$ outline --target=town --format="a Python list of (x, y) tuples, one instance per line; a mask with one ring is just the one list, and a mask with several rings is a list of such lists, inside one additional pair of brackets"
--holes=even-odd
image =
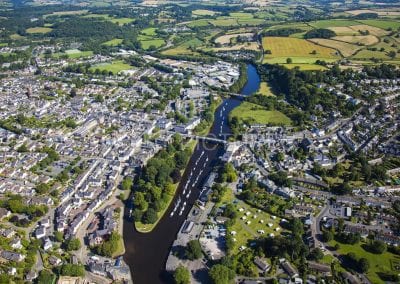
[(234, 1), (227, 3), (143, 1), (139, 3), (78, 1), (67, 5), (64, 1), (4, 1), (0, 9), (0, 283), (216, 283), (396, 283), (400, 281), (400, 70), (398, 66), (400, 28), (398, 3), (384, 3), (378, 9), (373, 2), (336, 4), (303, 0), (301, 4), (282, 1)]

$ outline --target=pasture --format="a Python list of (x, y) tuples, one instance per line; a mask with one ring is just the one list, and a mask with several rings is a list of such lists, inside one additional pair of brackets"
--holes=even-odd
[(48, 33), (52, 31), (52, 28), (46, 27), (36, 27), (32, 28), (28, 28), (26, 31), (27, 33), (32, 34), (44, 34)]
[(217, 12), (210, 10), (201, 9), (197, 9), (192, 11), (192, 15), (199, 16), (215, 16), (213, 15), (217, 14)]
[(190, 49), (190, 47), (195, 48), (196, 48), (202, 45), (203, 43), (202, 41), (196, 38), (193, 39), (188, 41), (187, 41), (173, 48), (162, 51), (161, 53), (165, 55), (194, 55), (197, 53)]
[(263, 107), (256, 104), (251, 103), (247, 102), (243, 102), (240, 106), (234, 109), (230, 114), (230, 118), (236, 117), (240, 120), (248, 122), (250, 124), (258, 124), (279, 125), (291, 125), (291, 120), (287, 116), (280, 112), (275, 110), (267, 110)]
[(343, 19), (344, 20), (339, 19), (337, 19), (332, 20), (323, 20), (311, 22), (309, 23), (312, 27), (317, 28), (322, 28), (341, 27), (348, 27), (354, 25), (358, 25), (359, 23), (359, 22), (351, 20), (347, 20)]
[(246, 37), (254, 35), (253, 33), (242, 33), (240, 34), (229, 34), (221, 36), (215, 39), (215, 43), (225, 44), (229, 44), (231, 41), (231, 39), (234, 39), (240, 36), (244, 36)]
[(386, 30), (390, 29), (395, 30), (399, 29), (400, 27), (400, 21), (388, 20), (381, 20), (375, 19), (377, 20), (360, 20), (361, 23), (371, 26)]

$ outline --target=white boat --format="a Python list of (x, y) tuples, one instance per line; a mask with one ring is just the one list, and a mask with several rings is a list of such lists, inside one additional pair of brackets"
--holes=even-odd
[(173, 217), (174, 213), (174, 212), (173, 210), (170, 214), (170, 217)]
[(186, 196), (186, 198), (190, 198), (189, 197), (191, 193), (191, 191), (189, 191)]

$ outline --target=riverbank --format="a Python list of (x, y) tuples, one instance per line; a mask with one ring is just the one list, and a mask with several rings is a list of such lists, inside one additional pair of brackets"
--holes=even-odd
[[(205, 183), (213, 170), (220, 162), (220, 158), (225, 152), (223, 145), (203, 141), (195, 148), (180, 182), (176, 190), (177, 191), (171, 203), (178, 204), (176, 211), (174, 206), (170, 206), (151, 232), (142, 234), (132, 229), (132, 220), (128, 217), (130, 212), (125, 212), (126, 216), (124, 230), (124, 238), (126, 251), (124, 259), (133, 272), (134, 283), (171, 283), (173, 280), (170, 273), (166, 272), (165, 267), (170, 250), (184, 221), (191, 215), (190, 210), (198, 199)], [(235, 98), (230, 98), (223, 99), (214, 112), (214, 122), (208, 135), (223, 139), (231, 133), (228, 123), (228, 116), (230, 111), (240, 105), (242, 101)], [(254, 66), (248, 65), (248, 78), (247, 83), (242, 89), (241, 94), (246, 95), (250, 95), (258, 90), (260, 79)]]
[[(173, 185), (173, 193), (167, 197), (169, 197), (165, 206), (161, 211), (157, 213), (157, 219), (155, 223), (149, 224), (145, 224), (139, 221), (140, 222), (134, 222), (134, 225), (137, 232), (142, 233), (148, 233), (152, 232), (159, 222), (163, 217), (171, 205), (174, 198), (176, 194), (177, 189), (179, 185), (180, 181), (178, 183), (174, 184)], [(192, 155), (198, 141), (194, 140), (189, 140), (186, 144), (186, 148), (190, 148), (190, 154)], [(186, 163), (185, 170), (189, 161), (188, 159), (187, 165)], [(184, 170), (183, 171), (182, 169), (181, 174), (183, 174)]]

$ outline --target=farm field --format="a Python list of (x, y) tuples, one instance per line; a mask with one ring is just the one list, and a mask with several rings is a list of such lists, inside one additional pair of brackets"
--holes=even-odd
[(192, 10), (192, 15), (201, 16), (215, 16), (213, 15), (217, 14), (217, 12), (210, 10), (202, 9)]
[[(286, 63), (286, 58), (292, 58), (292, 63), (299, 64), (314, 64), (316, 60), (322, 60), (330, 62), (340, 59), (340, 57), (337, 53), (337, 51), (331, 48), (320, 46), (307, 40), (294, 38), (274, 37), (264, 37), (262, 41), (264, 51), (269, 50), (272, 54), (265, 54), (264, 61), (272, 64), (277, 63)], [(311, 54), (314, 52), (315, 50), (315, 54)]]
[(241, 49), (247, 50), (251, 50), (256, 51), (260, 50), (260, 47), (258, 43), (254, 42), (250, 42), (248, 43), (238, 44), (230, 46), (221, 47), (211, 49), (215, 52), (221, 51), (238, 50), (243, 50)]
[(134, 68), (128, 64), (127, 64), (120, 60), (117, 61), (114, 61), (110, 63), (103, 63), (95, 65), (90, 68), (90, 70), (94, 71), (97, 69), (99, 69), (101, 71), (105, 70), (108, 72), (112, 72), (113, 74), (117, 74), (122, 71), (132, 69)]
[(33, 28), (28, 28), (26, 31), (27, 33), (32, 34), (43, 34), (51, 32), (54, 29), (47, 27), (35, 27)]
[(291, 125), (291, 120), (287, 116), (280, 112), (275, 110), (270, 111), (265, 109), (265, 108), (255, 104), (247, 102), (243, 102), (240, 106), (236, 108), (231, 112), (230, 117), (237, 117), (238, 119), (247, 121), (252, 124), (261, 124), (282, 125)]
[[(369, 260), (370, 266), (369, 270), (366, 274), (369, 279), (372, 283), (386, 283), (381, 280), (377, 273), (380, 272), (388, 272), (392, 271), (395, 272), (393, 268), (394, 264), (392, 263), (395, 262), (400, 263), (400, 257), (388, 252), (379, 255), (371, 253), (365, 250), (362, 245), (366, 243), (361, 243), (353, 245), (339, 243), (340, 247), (341, 248), (337, 251), (341, 254), (345, 255), (350, 252), (355, 253), (358, 258), (364, 257)], [(333, 247), (338, 242), (332, 241), (328, 244)]]
[(44, 15), (43, 17), (46, 18), (50, 16), (58, 16), (75, 15), (80, 15), (87, 14), (88, 12), (88, 10), (76, 10), (72, 11), (62, 11), (52, 12), (54, 13)]
[(347, 20), (343, 19), (344, 20), (337, 19), (339, 20), (323, 20), (311, 22), (309, 23), (312, 27), (317, 28), (322, 28), (341, 27), (348, 27), (354, 25), (358, 25), (359, 23), (359, 22), (351, 20)]
[(123, 41), (123, 39), (120, 39), (116, 38), (111, 40), (110, 40), (106, 42), (102, 43), (102, 45), (111, 46), (116, 46), (120, 45)]
[(192, 21), (186, 24), (187, 26), (192, 28), (197, 27), (205, 27), (210, 25), (211, 24), (207, 21), (209, 20), (201, 19), (199, 20)]
[(203, 43), (202, 41), (196, 38), (191, 40), (190, 40), (173, 48), (162, 51), (161, 53), (165, 55), (193, 55), (198, 54), (190, 49), (190, 47), (194, 47), (195, 48), (202, 45)]
[(303, 71), (321, 70), (326, 70), (327, 68), (321, 65), (313, 64), (303, 64), (300, 63), (296, 64), (281, 64), (284, 66), (289, 69), (293, 69), (297, 67), (298, 68)]
[(339, 36), (352, 36), (359, 35), (359, 34), (358, 30), (353, 29), (349, 26), (350, 27), (345, 26), (347, 27), (328, 27), (328, 29), (333, 31)]
[(332, 38), (332, 39), (345, 42), (356, 44), (359, 43), (366, 45), (371, 45), (375, 44), (379, 42), (379, 40), (376, 36), (372, 35), (367, 35), (365, 36), (361, 35), (349, 36), (344, 35), (342, 36), (337, 36)]
[(366, 9), (354, 10), (346, 11), (346, 13), (353, 15), (359, 15), (365, 13), (375, 13), (381, 16), (398, 16), (400, 15), (400, 11), (396, 11), (394, 7), (393, 9), (388, 10), (384, 9), (373, 9), (375, 10)]
[(229, 34), (221, 36), (215, 39), (215, 43), (225, 44), (229, 44), (231, 39), (238, 38), (236, 37), (243, 36), (251, 36), (254, 34), (252, 33), (243, 33), (239, 34)]
[(138, 40), (139, 40), (143, 49), (146, 50), (150, 49), (152, 47), (157, 48), (161, 47), (165, 44), (165, 40), (157, 37), (157, 29), (155, 28), (146, 28), (141, 31), (139, 37), (138, 35)]
[(310, 39), (310, 41), (318, 44), (324, 46), (328, 47), (333, 48), (341, 52), (341, 53), (344, 57), (348, 57), (352, 55), (359, 50), (363, 48), (363, 47), (348, 43), (335, 40), (327, 39)]
[(398, 30), (396, 29), (400, 28), (400, 21), (384, 20), (380, 20), (376, 19), (378, 20), (360, 20), (361, 23), (371, 26), (386, 30), (390, 28), (394, 30)]
[(209, 21), (213, 26), (222, 27), (237, 26), (239, 25), (237, 19), (233, 18), (229, 18), (221, 17), (214, 20)]
[(360, 25), (355, 25), (348, 27), (351, 28), (354, 32), (358, 33), (361, 29), (361, 31), (369, 31), (370, 34), (377, 36), (383, 36), (388, 34), (388, 32), (383, 29), (364, 24), (358, 24)]

